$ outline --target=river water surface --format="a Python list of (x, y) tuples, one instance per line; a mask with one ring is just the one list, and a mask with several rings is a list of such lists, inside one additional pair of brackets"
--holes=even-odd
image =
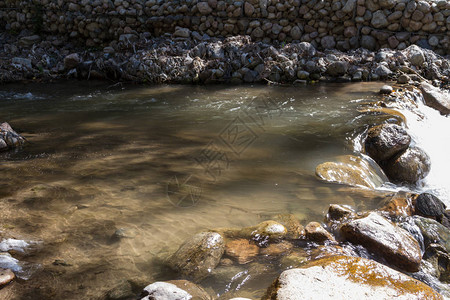
[[(25, 240), (29, 245), (9, 251), (17, 262), (18, 281), (0, 291), (1, 299), (104, 299), (110, 290), (131, 281), (136, 291), (153, 281), (175, 279), (176, 275), (165, 267), (164, 261), (188, 237), (200, 231), (220, 227), (250, 226), (283, 214), (294, 214), (305, 226), (308, 221), (321, 221), (330, 203), (370, 206), (379, 199), (372, 193), (320, 181), (314, 176), (315, 166), (339, 155), (355, 153), (353, 139), (370, 125), (379, 122), (376, 116), (363, 116), (357, 110), (362, 104), (379, 100), (380, 83), (310, 85), (300, 87), (234, 86), (107, 86), (103, 84), (70, 82), (57, 84), (7, 85), (0, 87), (0, 120), (8, 122), (30, 142), (21, 150), (0, 154), (0, 200), (2, 239)], [(211, 294), (252, 297), (259, 298), (279, 270), (259, 264), (232, 268), (217, 274), (203, 284)]]

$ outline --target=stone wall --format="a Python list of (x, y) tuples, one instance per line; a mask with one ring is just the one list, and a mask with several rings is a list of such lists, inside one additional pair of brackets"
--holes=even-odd
[[(417, 0), (251, 0), (244, 1), (192, 0), (165, 1), (161, 0), (36, 0), (32, 1), (0, 0), (0, 29), (19, 34), (24, 29), (62, 37), (68, 41), (84, 42), (87, 46), (103, 45), (112, 40), (124, 39), (132, 40), (135, 35), (148, 32), (152, 35), (161, 35), (167, 32), (172, 33), (179, 27), (191, 29), (194, 38), (200, 38), (204, 34), (215, 37), (226, 37), (234, 35), (250, 35), (253, 40), (284, 43), (295, 41), (306, 41), (321, 49), (337, 48), (344, 51), (362, 46), (370, 50), (376, 50), (382, 48), (403, 49), (414, 43), (442, 54), (450, 54), (450, 1), (446, 0), (433, 1)], [(190, 31), (178, 30), (176, 36), (183, 37)]]

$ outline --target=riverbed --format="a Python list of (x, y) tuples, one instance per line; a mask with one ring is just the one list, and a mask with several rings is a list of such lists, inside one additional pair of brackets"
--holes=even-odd
[[(7, 121), (29, 141), (24, 148), (0, 154), (0, 167), (3, 179), (0, 184), (2, 237), (28, 241), (29, 246), (19, 251), (10, 251), (20, 262), (19, 280), (0, 291), (0, 297), (7, 299), (104, 299), (110, 290), (132, 278), (137, 286), (158, 280), (174, 279), (177, 275), (165, 267), (164, 261), (188, 237), (200, 231), (213, 228), (250, 226), (283, 214), (294, 214), (304, 225), (309, 221), (321, 221), (330, 203), (372, 208), (380, 200), (375, 193), (320, 181), (315, 176), (316, 165), (340, 156), (357, 152), (354, 140), (372, 124), (377, 124), (382, 116), (361, 114), (358, 110), (363, 104), (380, 100), (378, 92), (383, 83), (322, 84), (284, 87), (263, 85), (247, 86), (214, 85), (206, 86), (167, 85), (149, 86), (78, 82), (53, 84), (5, 85), (0, 87), (1, 121)], [(219, 296), (230, 291), (234, 296), (259, 297), (279, 269), (267, 263), (267, 269), (261, 268), (259, 276), (243, 276), (249, 267), (234, 270), (236, 274), (216, 274), (216, 280), (208, 280), (205, 285), (210, 294)], [(419, 189), (436, 189), (446, 195), (441, 183), (435, 180), (423, 184)], [(416, 130), (417, 143), (427, 144), (422, 131)], [(411, 122), (411, 129), (420, 128), (421, 123)]]

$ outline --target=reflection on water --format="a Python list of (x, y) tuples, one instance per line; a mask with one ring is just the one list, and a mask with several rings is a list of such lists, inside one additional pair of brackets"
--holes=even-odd
[[(177, 276), (164, 267), (164, 259), (176, 250), (182, 241), (196, 232), (210, 228), (251, 226), (280, 214), (292, 213), (305, 225), (308, 220), (321, 220), (330, 202), (369, 207), (377, 198), (374, 193), (322, 182), (314, 177), (315, 166), (339, 155), (352, 154), (352, 143), (348, 140), (366, 127), (367, 119), (359, 118), (357, 109), (360, 102), (375, 100), (380, 84), (323, 85), (299, 87), (162, 86), (152, 87), (114, 86), (69, 82), (70, 83), (21, 86), (9, 85), (1, 87), (0, 96), (1, 106), (0, 119), (8, 122), (31, 142), (25, 149), (0, 154), (2, 179), (0, 186), (3, 238), (41, 241), (40, 247), (28, 253), (14, 252), (12, 256), (35, 267), (30, 280), (19, 280), (0, 292), (1, 297), (7, 299), (89, 299), (106, 297), (107, 291), (130, 280), (138, 287), (156, 280), (173, 279)], [(269, 263), (216, 270), (215, 279), (205, 283), (212, 295), (238, 290), (235, 295), (261, 297), (260, 293), (271, 281), (276, 270)]]

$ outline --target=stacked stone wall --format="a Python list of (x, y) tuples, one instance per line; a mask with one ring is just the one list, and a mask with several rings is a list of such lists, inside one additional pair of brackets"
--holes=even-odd
[(213, 37), (227, 37), (235, 35), (249, 35), (256, 41), (287, 43), (293, 41), (304, 41), (309, 42), (319, 49), (329, 49), (336, 48), (343, 51), (362, 47), (372, 50), (387, 48), (402, 50), (412, 44), (435, 50), (439, 54), (450, 54), (450, 1), (402, 0), (252, 0), (245, 1), (191, 0), (166, 1), (160, 0), (69, 0), (36, 0), (32, 1), (0, 0), (0, 29), (15, 33), (19, 33), (25, 29), (43, 34), (62, 36), (65, 40), (84, 43), (88, 46), (105, 45), (111, 40), (132, 39), (134, 35), (148, 32), (152, 36), (159, 36), (165, 33), (173, 33), (177, 27), (187, 28), (200, 38), (204, 34)]

